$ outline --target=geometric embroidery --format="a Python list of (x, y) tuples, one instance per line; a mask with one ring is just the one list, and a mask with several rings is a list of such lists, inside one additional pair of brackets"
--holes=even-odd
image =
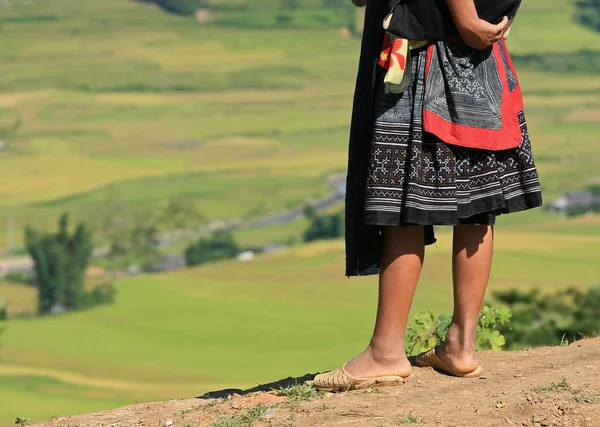
[(367, 225), (398, 225), (404, 223), (429, 224), (456, 224), (460, 218), (465, 218), (484, 213), (505, 213), (541, 206), (541, 191), (524, 114), (520, 112), (518, 116), (522, 132), (522, 142), (516, 149), (493, 151), (468, 148), (447, 144), (431, 134), (422, 132), (422, 121), (424, 56), (417, 53), (413, 59), (413, 85), (403, 94), (386, 93), (382, 84), (378, 83), (375, 121), (367, 173), (365, 209), (365, 221)]

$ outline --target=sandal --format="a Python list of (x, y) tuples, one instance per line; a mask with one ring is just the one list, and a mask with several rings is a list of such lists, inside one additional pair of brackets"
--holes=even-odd
[(434, 370), (443, 372), (452, 376), (463, 378), (479, 378), (482, 372), (482, 368), (479, 366), (473, 371), (469, 373), (460, 373), (455, 371), (444, 361), (435, 353), (435, 348), (429, 351), (419, 354), (416, 358), (416, 362), (417, 366), (422, 367), (432, 367)]
[(338, 392), (364, 389), (372, 387), (400, 385), (405, 382), (405, 378), (401, 376), (390, 375), (367, 378), (355, 378), (346, 371), (346, 364), (333, 371), (317, 375), (314, 380), (306, 383), (311, 384), (319, 391)]

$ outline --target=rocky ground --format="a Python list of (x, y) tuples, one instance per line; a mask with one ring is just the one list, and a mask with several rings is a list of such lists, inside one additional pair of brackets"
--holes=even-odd
[[(39, 427), (135, 426), (174, 427), (311, 426), (396, 426), (413, 424), (427, 426), (579, 426), (600, 427), (600, 337), (561, 347), (547, 347), (515, 352), (482, 352), (479, 357), (485, 370), (482, 378), (474, 380), (458, 379), (442, 375), (428, 368), (415, 368), (414, 374), (404, 385), (334, 394), (319, 394), (306, 387), (294, 387), (285, 392), (255, 392), (225, 391), (194, 399), (132, 405), (121, 409), (69, 417), (63, 417), (35, 424)], [(273, 385), (278, 388), (284, 383)]]

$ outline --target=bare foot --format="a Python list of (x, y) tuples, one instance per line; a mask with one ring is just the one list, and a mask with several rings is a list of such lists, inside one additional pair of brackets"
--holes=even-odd
[(380, 376), (391, 375), (399, 376), (406, 378), (412, 374), (412, 368), (403, 350), (401, 352), (382, 354), (382, 352), (374, 350), (370, 345), (365, 351), (346, 364), (346, 369), (349, 374), (356, 378), (371, 378)]
[(451, 325), (444, 343), (437, 347), (435, 353), (441, 359), (454, 371), (461, 374), (467, 374), (476, 370), (479, 365), (475, 353), (475, 339), (474, 334), (468, 334), (468, 336), (462, 333), (456, 325)]

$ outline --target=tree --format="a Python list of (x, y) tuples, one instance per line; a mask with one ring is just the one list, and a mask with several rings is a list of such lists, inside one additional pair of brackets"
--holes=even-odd
[(597, 32), (600, 32), (600, 0), (581, 0), (576, 3), (576, 20), (585, 26)]
[(4, 329), (3, 323), (8, 319), (8, 310), (5, 298), (0, 297), (0, 335), (3, 333)]
[(160, 248), (161, 242), (172, 243), (196, 231), (205, 218), (193, 199), (181, 197), (171, 199), (157, 207), (150, 209), (136, 210), (117, 194), (111, 194), (110, 198), (99, 208), (89, 214), (95, 218), (94, 223), (101, 233), (101, 238), (108, 244), (109, 254), (113, 268), (126, 267), (134, 263), (153, 264), (161, 255)]
[(157, 217), (157, 228), (162, 231), (167, 231), (189, 229), (196, 229), (206, 218), (193, 199), (184, 197), (178, 197), (169, 200), (166, 204), (162, 206)]
[(6, 300), (4, 297), (0, 297), (0, 322), (8, 319), (8, 308)]
[(290, 10), (297, 10), (301, 3), (300, 0), (279, 0), (280, 8)]
[(69, 223), (67, 214), (63, 214), (59, 221), (58, 232), (54, 234), (38, 231), (27, 225), (25, 232), (26, 247), (34, 263), (35, 281), (38, 288), (39, 312), (43, 314), (49, 313), (54, 306), (58, 304), (68, 309), (76, 309), (81, 308), (84, 291), (84, 279), (86, 269), (91, 259), (93, 248), (91, 233), (85, 225), (79, 223), (71, 235), (68, 229)]
[(202, 0), (156, 0), (156, 3), (163, 9), (176, 14), (183, 15), (193, 15), (201, 8), (206, 6), (206, 1)]
[(344, 228), (343, 213), (339, 213), (331, 215), (318, 215), (312, 207), (306, 207), (304, 213), (305, 217), (309, 220), (309, 227), (304, 231), (303, 241), (308, 242), (323, 239), (329, 239), (341, 237), (344, 232)]
[(186, 266), (193, 266), (198, 265), (212, 261), (223, 259), (233, 258), (240, 252), (240, 248), (231, 233), (227, 231), (215, 232), (211, 237), (201, 239), (187, 248), (185, 252)]
[(519, 348), (533, 346), (556, 345), (565, 340), (570, 342), (600, 333), (600, 319), (597, 315), (600, 305), (600, 288), (596, 287), (585, 291), (577, 289), (570, 289), (550, 294), (544, 294), (538, 289), (525, 292), (516, 290), (495, 293), (496, 299), (510, 306), (513, 316), (510, 327), (502, 328), (501, 333), (505, 336), (510, 348)]
[(362, 30), (359, 27), (357, 20), (357, 9), (350, 0), (323, 0), (323, 6), (336, 11), (336, 13), (340, 13), (345, 15), (346, 24), (347, 28), (354, 37), (359, 36)]

